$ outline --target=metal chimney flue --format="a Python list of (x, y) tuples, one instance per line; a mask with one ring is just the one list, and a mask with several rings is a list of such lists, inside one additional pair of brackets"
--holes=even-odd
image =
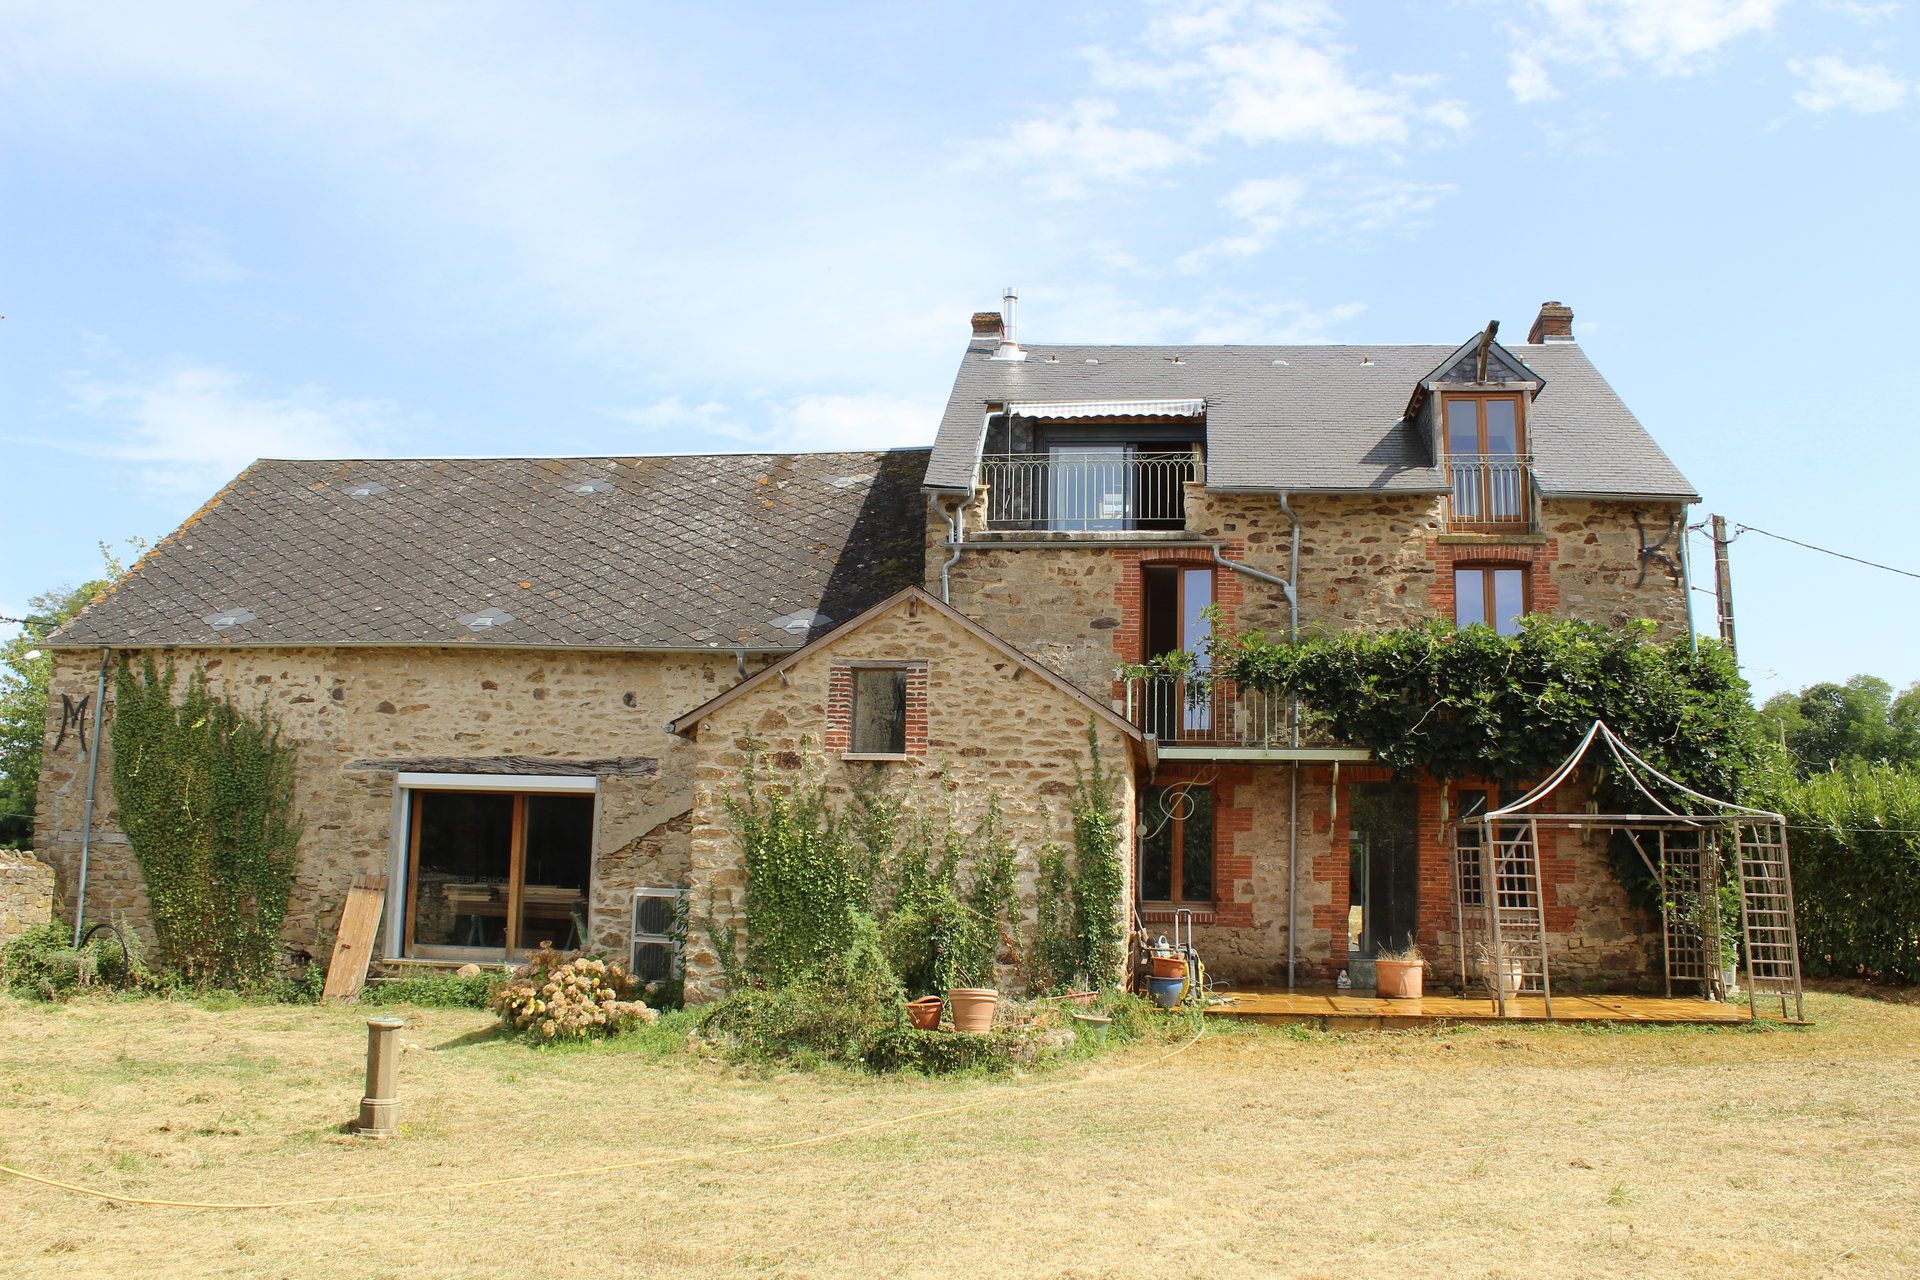
[(1016, 329), (1017, 295), (1013, 286), (1008, 286), (1003, 295), (1002, 320), (1002, 330), (999, 344), (991, 359), (998, 361), (1024, 361), (1028, 354), (1018, 346)]

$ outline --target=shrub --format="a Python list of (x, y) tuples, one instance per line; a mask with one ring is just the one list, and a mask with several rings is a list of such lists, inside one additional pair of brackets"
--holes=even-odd
[(578, 1041), (613, 1035), (658, 1018), (655, 1011), (633, 996), (639, 985), (620, 965), (597, 958), (558, 952), (545, 945), (492, 994), (490, 1005), (513, 1031), (540, 1041)]
[(8, 942), (0, 952), (0, 977), (9, 993), (19, 997), (43, 1000), (62, 1000), (89, 988), (139, 986), (146, 982), (147, 974), (135, 941), (130, 940), (124, 954), (120, 938), (106, 929), (94, 934), (79, 950), (72, 947), (72, 926), (52, 922), (30, 928)]
[(1844, 768), (1783, 785), (1771, 803), (1787, 816), (1802, 957), (1810, 974), (1838, 976), (1861, 976), (1901, 982), (1920, 982), (1920, 833), (1920, 773), (1888, 766), (1855, 763)]
[(428, 974), (396, 978), (369, 983), (361, 996), (362, 1003), (380, 1006), (405, 1004), (423, 1007), (463, 1008), (485, 1009), (489, 1007), (496, 989), (508, 980), (499, 971), (483, 971), (479, 974), (464, 977), (451, 973)]

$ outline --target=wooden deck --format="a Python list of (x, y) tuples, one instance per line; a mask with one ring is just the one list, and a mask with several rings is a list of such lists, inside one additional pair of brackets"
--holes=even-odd
[[(1306, 1023), (1333, 1029), (1400, 1028), (1461, 1022), (1503, 1021), (1491, 997), (1436, 994), (1417, 1000), (1400, 1000), (1328, 990), (1241, 990), (1217, 992), (1208, 1014), (1256, 1020), (1267, 1024)], [(1749, 1013), (1744, 1006), (1701, 999), (1567, 993), (1553, 996), (1553, 1021), (1570, 1023), (1725, 1024), (1748, 1021)], [(1548, 1022), (1545, 1003), (1539, 996), (1524, 996), (1509, 1002), (1509, 1022)]]

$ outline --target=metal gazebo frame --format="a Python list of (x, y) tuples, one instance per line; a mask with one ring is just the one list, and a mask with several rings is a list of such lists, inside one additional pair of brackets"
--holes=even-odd
[[(1725, 998), (1718, 903), (1721, 871), (1727, 851), (1733, 852), (1741, 904), (1742, 949), (1752, 1018), (1758, 1018), (1762, 994), (1780, 999), (1782, 1020), (1802, 1022), (1804, 1014), (1785, 817), (1705, 795), (1656, 770), (1602, 721), (1596, 720), (1574, 751), (1551, 776), (1516, 801), (1457, 821), (1452, 874), (1463, 989), (1469, 983), (1469, 954), (1478, 955), (1480, 971), (1502, 1017), (1513, 1016), (1509, 1004), (1520, 995), (1539, 995), (1552, 1018), (1552, 997), (1539, 852), (1540, 828), (1625, 832), (1660, 889), (1663, 967), (1668, 997), (1677, 986), (1697, 985), (1701, 997)], [(1556, 812), (1544, 806), (1594, 750), (1596, 743), (1607, 749), (1619, 771), (1652, 807), (1645, 813)], [(1652, 784), (1668, 788), (1679, 809), (1659, 799)]]

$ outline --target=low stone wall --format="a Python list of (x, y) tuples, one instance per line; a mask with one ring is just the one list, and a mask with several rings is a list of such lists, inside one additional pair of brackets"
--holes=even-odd
[(55, 873), (51, 866), (36, 859), (30, 851), (0, 850), (0, 945), (37, 925), (53, 920), (54, 885)]

